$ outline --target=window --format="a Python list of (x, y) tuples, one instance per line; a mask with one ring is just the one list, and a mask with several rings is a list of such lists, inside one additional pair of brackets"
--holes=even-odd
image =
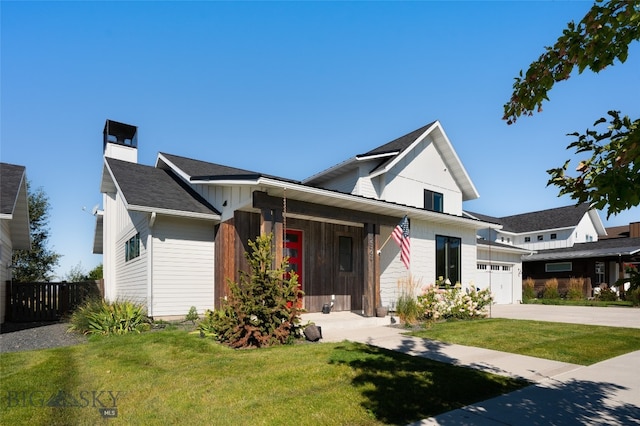
[(454, 237), (436, 235), (436, 280), (440, 277), (445, 280), (447, 279), (453, 284), (461, 282), (460, 268), (461, 262), (461, 239)]
[(557, 263), (549, 263), (545, 264), (545, 272), (568, 272), (572, 271), (572, 263), (570, 262), (561, 262)]
[(140, 234), (138, 233), (132, 237), (127, 241), (125, 243), (125, 261), (129, 261), (140, 256)]
[(502, 271), (511, 271), (511, 266), (502, 266)]
[(552, 233), (550, 236), (551, 241), (552, 240), (556, 240), (557, 239), (557, 235), (556, 233)]
[(487, 269), (487, 265), (485, 264), (477, 264), (477, 269), (480, 270), (485, 270)]
[(343, 236), (339, 236), (339, 272), (353, 272), (353, 243), (351, 237)]
[(596, 284), (604, 283), (605, 271), (605, 263), (603, 262), (595, 262)]
[(529, 237), (524, 237), (524, 242), (527, 243), (531, 241), (531, 238)]
[(537, 237), (537, 241), (543, 241), (543, 235), (538, 235)]
[(500, 270), (500, 266), (498, 265), (491, 265), (491, 270), (494, 271), (498, 271)]
[(424, 190), (424, 208), (432, 211), (443, 212), (443, 194), (428, 190)]

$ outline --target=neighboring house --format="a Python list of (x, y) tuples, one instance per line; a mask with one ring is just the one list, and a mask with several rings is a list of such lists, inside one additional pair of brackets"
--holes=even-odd
[(542, 289), (545, 281), (551, 278), (559, 278), (561, 290), (565, 288), (570, 278), (585, 278), (584, 296), (592, 296), (592, 287), (597, 287), (603, 284), (612, 285), (619, 279), (625, 277), (625, 265), (636, 264), (640, 261), (640, 223), (634, 223), (627, 227), (612, 228), (610, 236), (604, 227), (596, 210), (589, 208), (588, 203), (499, 218), (473, 213), (467, 213), (470, 217), (502, 224), (502, 229), (483, 230), (479, 234), (485, 241), (498, 242), (530, 251), (522, 256), (523, 268), (523, 278), (533, 278), (536, 282), (536, 288)]
[(12, 278), (12, 251), (18, 249), (27, 250), (31, 249), (28, 200), (26, 176), (26, 168), (22, 166), (4, 163), (0, 163), (0, 323), (4, 323), (6, 314), (6, 306), (7, 284)]
[[(359, 155), (302, 181), (297, 181), (160, 152), (154, 167), (137, 164), (137, 127), (108, 120), (104, 129), (104, 164), (102, 177), (103, 209), (97, 213), (94, 252), (103, 254), (105, 294), (108, 299), (128, 298), (143, 303), (151, 316), (184, 316), (192, 305), (200, 311), (218, 306), (228, 291), (228, 280), (239, 280), (239, 270), (247, 270), (247, 243), (261, 234), (273, 232), (276, 260), (288, 255), (291, 267), (298, 272), (304, 293), (304, 307), (311, 312), (321, 311), (323, 304), (335, 301), (334, 309), (361, 311), (370, 316), (378, 305), (392, 306), (399, 295), (398, 281), (410, 275), (420, 285), (433, 284), (439, 276), (466, 285), (479, 285), (478, 255), (492, 251), (478, 248), (476, 236), (482, 229), (502, 227), (494, 223), (462, 216), (462, 202), (479, 196), (439, 122), (434, 122), (366, 153)], [(410, 221), (411, 258), (409, 271), (401, 262), (399, 248), (389, 236), (405, 215)], [(515, 279), (506, 304), (520, 299), (521, 283)], [(513, 247), (501, 247), (492, 253), (518, 253)]]

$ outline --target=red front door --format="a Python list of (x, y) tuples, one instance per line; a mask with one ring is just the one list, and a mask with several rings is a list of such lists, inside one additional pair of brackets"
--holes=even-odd
[[(292, 230), (286, 230), (285, 245), (284, 256), (288, 256), (289, 264), (288, 271), (294, 271), (298, 276), (298, 288), (302, 291), (303, 273), (303, 250), (302, 231)], [(302, 307), (302, 300), (299, 300), (299, 306)]]

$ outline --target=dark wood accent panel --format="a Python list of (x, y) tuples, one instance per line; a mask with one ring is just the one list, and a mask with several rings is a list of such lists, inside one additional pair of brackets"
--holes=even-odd
[(236, 211), (234, 215), (234, 218), (221, 223), (215, 239), (215, 262), (214, 307), (219, 308), (221, 299), (228, 295), (228, 281), (231, 280), (237, 282), (240, 277), (239, 270), (243, 270), (248, 272), (248, 263), (244, 254), (249, 250), (248, 242), (250, 239), (254, 241), (259, 234), (260, 228), (260, 214)]
[[(305, 294), (305, 308), (310, 312), (321, 311), (323, 303), (331, 303), (331, 296), (335, 294), (336, 300), (334, 310), (362, 310), (363, 284), (362, 266), (363, 250), (361, 242), (363, 238), (363, 228), (328, 223), (287, 218), (287, 228), (301, 230), (303, 234), (304, 248), (304, 275), (303, 290)], [(339, 236), (347, 236), (353, 238), (353, 270), (349, 272), (339, 272)]]
[[(287, 213), (330, 219), (347, 221), (357, 223), (377, 223), (383, 225), (396, 226), (399, 221), (398, 217), (372, 214), (367, 212), (334, 207), (313, 203), (305, 202), (287, 198)], [(283, 198), (271, 196), (264, 192), (254, 191), (253, 196), (253, 207), (261, 209), (281, 209), (283, 205)]]
[(364, 272), (363, 275), (364, 281), (363, 285), (364, 291), (363, 304), (364, 316), (374, 316), (376, 307), (380, 304), (380, 272), (379, 259), (377, 252), (379, 245), (379, 226), (369, 223), (365, 225), (362, 241), (363, 249), (362, 255)]

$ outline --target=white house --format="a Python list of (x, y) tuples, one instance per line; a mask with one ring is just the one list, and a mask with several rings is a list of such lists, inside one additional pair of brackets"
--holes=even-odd
[[(94, 252), (103, 254), (106, 298), (129, 298), (145, 304), (150, 315), (157, 317), (185, 315), (193, 305), (200, 311), (218, 306), (228, 290), (228, 280), (238, 280), (240, 270), (247, 270), (246, 243), (262, 233), (274, 232), (276, 258), (288, 255), (290, 264), (299, 274), (304, 295), (304, 307), (311, 312), (321, 310), (323, 304), (335, 301), (334, 309), (360, 311), (372, 316), (377, 305), (393, 305), (398, 295), (398, 280), (410, 276), (424, 285), (434, 283), (438, 276), (476, 287), (480, 281), (478, 233), (487, 228), (501, 229), (501, 225), (463, 215), (462, 202), (479, 196), (440, 123), (436, 121), (368, 152), (354, 157), (302, 181), (298, 181), (160, 152), (153, 167), (137, 164), (137, 127), (107, 120), (104, 130), (104, 163), (102, 179), (103, 210), (98, 212)], [(400, 248), (388, 237), (406, 215), (410, 224), (410, 261), (408, 270), (400, 260)], [(507, 296), (499, 298), (504, 304), (519, 300), (521, 283), (514, 279)]]
[(31, 246), (26, 175), (26, 170), (24, 166), (5, 163), (0, 163), (0, 323), (5, 323), (6, 309), (7, 281), (11, 282), (12, 274), (11, 266), (12, 260), (12, 252), (16, 249), (29, 250)]

